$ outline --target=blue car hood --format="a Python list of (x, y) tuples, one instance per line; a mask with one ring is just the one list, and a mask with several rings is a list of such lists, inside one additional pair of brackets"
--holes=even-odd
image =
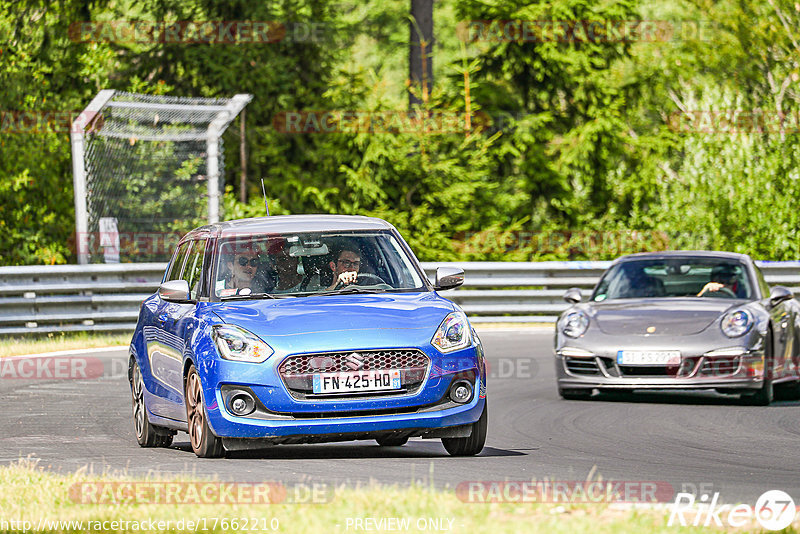
[(432, 292), (418, 293), (354, 294), (224, 302), (213, 305), (213, 310), (222, 321), (242, 327), (256, 334), (272, 346), (276, 351), (295, 352), (350, 350), (385, 347), (427, 346), (441, 321), (456, 308), (453, 303)]

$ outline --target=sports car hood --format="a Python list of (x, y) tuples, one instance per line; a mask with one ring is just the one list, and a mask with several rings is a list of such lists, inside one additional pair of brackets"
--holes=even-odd
[(728, 309), (743, 305), (744, 301), (739, 300), (707, 298), (703, 299), (683, 298), (659, 298), (657, 299), (622, 299), (592, 304), (594, 318), (600, 330), (608, 335), (691, 335), (703, 331)]
[(308, 350), (345, 350), (370, 346), (416, 346), (429, 342), (444, 317), (456, 309), (452, 303), (433, 292), (413, 293), (355, 294), (224, 302), (216, 304), (213, 311), (225, 322), (240, 326), (258, 335), (275, 347), (289, 351)]

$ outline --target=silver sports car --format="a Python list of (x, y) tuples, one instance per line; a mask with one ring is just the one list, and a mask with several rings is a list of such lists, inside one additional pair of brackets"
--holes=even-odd
[(721, 252), (678, 252), (634, 254), (617, 259), (603, 275), (586, 303), (577, 288), (568, 289), (564, 297), (572, 306), (561, 315), (556, 325), (555, 360), (559, 394), (566, 399), (587, 399), (595, 390), (672, 389), (714, 389), (722, 393), (738, 393), (751, 404), (768, 405), (773, 399), (775, 385), (785, 388), (788, 396), (797, 398), (800, 393), (800, 305), (786, 287), (768, 287), (762, 273), (748, 255)]

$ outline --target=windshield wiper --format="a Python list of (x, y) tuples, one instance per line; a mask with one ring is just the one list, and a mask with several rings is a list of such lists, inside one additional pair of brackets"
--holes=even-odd
[(231, 300), (238, 300), (261, 299), (278, 299), (285, 298), (282, 296), (278, 296), (267, 293), (253, 293), (246, 295), (233, 295), (225, 297), (221, 297), (220, 300), (226, 301)]
[(333, 291), (325, 294), (337, 294), (360, 293), (383, 293), (392, 290), (383, 288), (368, 288), (357, 286), (348, 286), (337, 291)]

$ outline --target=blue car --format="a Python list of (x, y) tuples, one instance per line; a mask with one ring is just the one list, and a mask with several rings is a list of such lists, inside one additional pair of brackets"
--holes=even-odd
[(380, 219), (356, 216), (309, 215), (254, 218), (202, 226), (185, 235), (177, 246), (158, 291), (143, 302), (130, 347), (129, 373), (136, 437), (141, 447), (169, 447), (177, 431), (188, 432), (193, 450), (199, 457), (221, 457), (228, 451), (263, 448), (275, 445), (375, 439), (380, 446), (402, 446), (412, 437), (441, 439), (446, 451), (455, 456), (477, 455), (484, 446), (487, 430), (486, 374), (482, 344), (461, 308), (436, 292), (463, 284), (463, 269), (439, 267), (432, 285), (407, 244), (393, 226)]

